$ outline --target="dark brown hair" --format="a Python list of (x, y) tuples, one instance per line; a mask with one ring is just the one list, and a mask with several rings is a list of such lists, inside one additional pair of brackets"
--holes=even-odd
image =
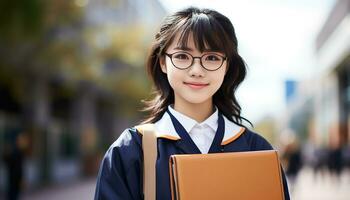
[(191, 7), (179, 11), (166, 17), (160, 27), (159, 31), (156, 35), (148, 57), (146, 69), (154, 84), (154, 91), (155, 95), (153, 99), (145, 102), (147, 106), (143, 109), (151, 114), (141, 123), (153, 123), (159, 120), (167, 109), (167, 106), (174, 103), (174, 92), (169, 83), (166, 74), (162, 72), (159, 61), (172, 41), (177, 33), (180, 33), (179, 45), (186, 48), (189, 35), (192, 34), (196, 48), (202, 52), (207, 48), (214, 51), (223, 52), (227, 58), (228, 68), (222, 84), (218, 91), (213, 96), (213, 102), (224, 115), (230, 120), (238, 125), (242, 125), (242, 118), (251, 124), (251, 122), (241, 116), (241, 108), (236, 99), (235, 94), (237, 88), (244, 79), (246, 75), (246, 66), (244, 61), (238, 53), (237, 48), (238, 45), (234, 28), (229, 19), (215, 10)]

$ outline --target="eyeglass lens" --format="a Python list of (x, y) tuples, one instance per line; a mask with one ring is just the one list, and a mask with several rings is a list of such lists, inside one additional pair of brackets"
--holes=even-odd
[[(224, 60), (225, 59), (221, 56), (213, 53), (209, 53), (201, 56), (200, 59), (201, 65), (208, 70), (215, 70), (221, 67), (222, 64)], [(184, 52), (180, 52), (172, 54), (171, 58), (174, 65), (179, 68), (184, 69), (189, 67), (193, 64), (194, 60), (194, 58), (191, 54)]]

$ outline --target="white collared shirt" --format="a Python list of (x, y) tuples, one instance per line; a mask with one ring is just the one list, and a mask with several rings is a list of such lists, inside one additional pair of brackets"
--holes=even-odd
[(168, 106), (168, 108), (170, 112), (182, 125), (189, 134), (191, 138), (201, 152), (205, 154), (208, 153), (211, 145), (215, 136), (216, 131), (218, 127), (218, 110), (219, 109), (215, 108), (215, 112), (204, 121), (200, 123), (193, 119), (175, 110), (170, 106)]
[[(180, 113), (169, 107), (169, 110), (177, 119), (183, 126), (190, 135), (190, 136), (199, 149), (200, 149), (201, 153), (207, 153), (210, 147), (215, 136), (215, 133), (218, 126), (218, 109), (206, 120), (199, 125), (204, 125), (207, 129), (209, 126), (209, 131), (203, 131), (197, 132), (193, 134), (193, 127), (198, 124), (196, 121)], [(161, 119), (155, 122), (156, 133), (158, 138), (163, 138), (173, 140), (177, 140), (181, 139), (177, 133), (172, 122), (169, 114), (166, 111), (161, 118)], [(221, 141), (221, 145), (226, 145), (233, 141), (238, 137), (244, 132), (245, 128), (238, 125), (228, 119), (223, 115), (225, 126), (225, 131), (223, 140)]]

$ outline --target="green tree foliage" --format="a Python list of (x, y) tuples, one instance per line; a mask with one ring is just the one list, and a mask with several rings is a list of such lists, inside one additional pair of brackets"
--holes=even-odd
[[(81, 80), (92, 82), (107, 91), (113, 93), (120, 102), (136, 102), (145, 97), (149, 88), (142, 68), (147, 51), (147, 41), (145, 37), (146, 28), (136, 24), (110, 27), (102, 24), (97, 28), (85, 23), (84, 15), (86, 11), (83, 6), (77, 4), (72, 0), (52, 0), (48, 1), (38, 0), (5, 0), (0, 2), (0, 76), (2, 84), (7, 84), (15, 88), (11, 89), (18, 97), (26, 95), (21, 92), (27, 82), (23, 80), (39, 76), (49, 79), (57, 77), (62, 80), (66, 87), (74, 88)], [(107, 45), (102, 46), (97, 42), (101, 35), (107, 38)]]

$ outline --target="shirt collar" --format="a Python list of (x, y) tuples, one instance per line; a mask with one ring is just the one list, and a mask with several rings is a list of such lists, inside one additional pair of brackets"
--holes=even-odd
[[(173, 125), (170, 117), (168, 113), (166, 112), (165, 112), (162, 117), (159, 121), (155, 122), (156, 131), (157, 133), (157, 137), (162, 138), (164, 138), (172, 140), (177, 140), (181, 139), (179, 135), (177, 133)], [(223, 115), (223, 116), (225, 123), (225, 134), (221, 145), (225, 145), (233, 141), (241, 135), (245, 130), (245, 128), (238, 125), (228, 119)], [(210, 121), (208, 125), (213, 128), (213, 121), (215, 121), (216, 123), (216, 127), (214, 130), (216, 131), (217, 127), (217, 119), (215, 120), (208, 120)], [(218, 111), (217, 107), (216, 110), (213, 115), (208, 118), (209, 119), (215, 114), (217, 116), (216, 112), (218, 112)], [(169, 109), (169, 110), (175, 117), (175, 111), (174, 113)], [(198, 123), (196, 121), (190, 118), (192, 120), (196, 123)], [(178, 119), (181, 124), (183, 122)], [(184, 125), (185, 129), (187, 128)]]
[(198, 123), (195, 120), (177, 111), (173, 109), (171, 105), (169, 105), (168, 108), (169, 112), (176, 118), (185, 129), (188, 133), (192, 130), (192, 128)]
[(204, 125), (205, 124), (209, 126), (209, 127), (213, 129), (213, 131), (216, 131), (218, 127), (218, 110), (215, 106), (215, 112), (204, 121), (201, 123), (200, 124), (200, 125)]
[(215, 132), (218, 126), (218, 110), (215, 106), (215, 112), (211, 115), (204, 121), (200, 123), (199, 123), (195, 120), (173, 109), (171, 105), (169, 105), (168, 108), (169, 112), (180, 122), (188, 133), (192, 130), (194, 126), (198, 124), (202, 126), (205, 125), (207, 125), (214, 130)]

